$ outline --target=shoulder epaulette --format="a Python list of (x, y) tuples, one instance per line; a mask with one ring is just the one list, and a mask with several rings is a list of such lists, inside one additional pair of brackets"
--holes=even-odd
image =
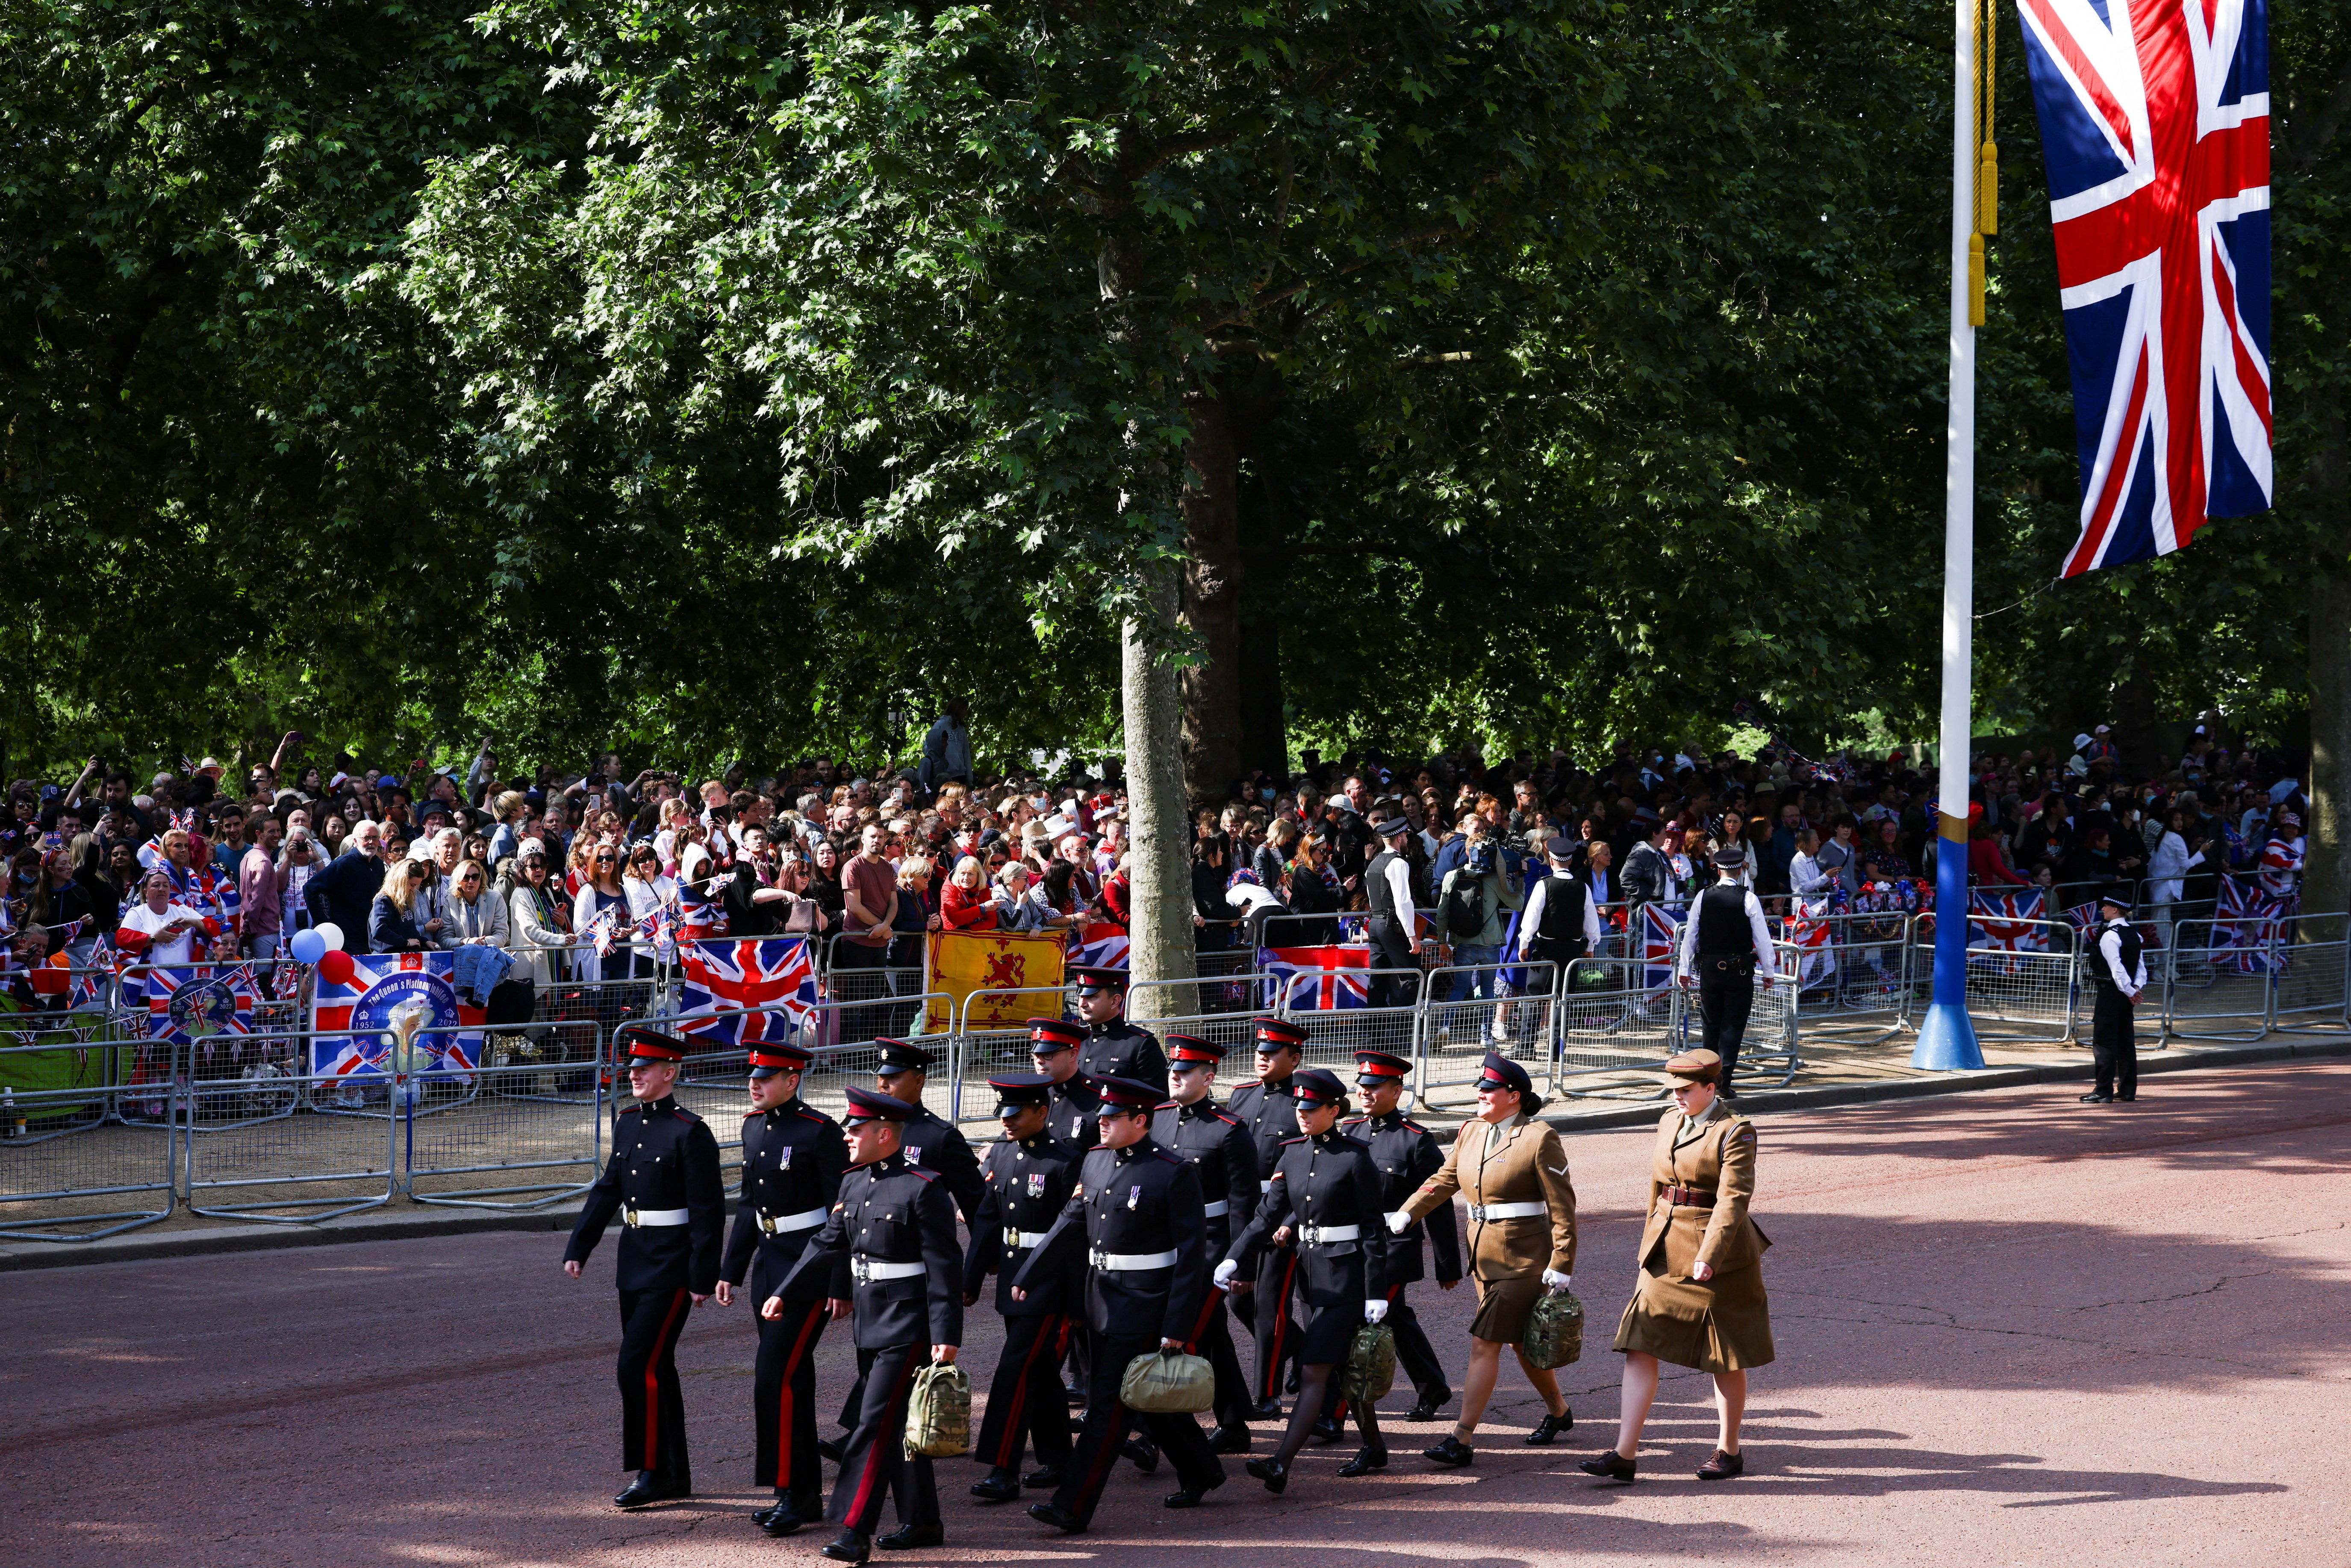
[(1178, 1166), (1188, 1166), (1190, 1162), (1165, 1148), (1160, 1148), (1154, 1151), (1165, 1163)]
[(821, 1125), (838, 1126), (831, 1118), (810, 1108), (803, 1106), (799, 1109), (797, 1113)]
[(674, 1114), (684, 1121), (697, 1123), (703, 1120), (698, 1114), (684, 1107), (679, 1106), (674, 1109)]
[(908, 1172), (916, 1176), (927, 1183), (937, 1180), (937, 1173), (922, 1166), (911, 1165), (905, 1167)]
[(641, 1113), (643, 1109), (642, 1103), (633, 1103), (629, 1105), (622, 1108), (618, 1114), (622, 1116)]
[(1426, 1134), (1428, 1130), (1420, 1124), (1405, 1119), (1399, 1124), (1402, 1127), (1416, 1134)]
[(1154, 1108), (1156, 1110), (1181, 1109), (1180, 1103), (1175, 1101), (1171, 1098), (1161, 1103)]
[(1282, 1140), (1280, 1146), (1285, 1147), (1306, 1143), (1311, 1141), (1308, 1136), (1302, 1134), (1299, 1136)]
[(1242, 1127), (1247, 1125), (1237, 1117), (1224, 1111), (1214, 1112), (1216, 1117), (1225, 1123), (1237, 1127)]
[(1359, 1126), (1370, 1122), (1371, 1118), (1365, 1114), (1344, 1119), (1339, 1125), (1349, 1127)]

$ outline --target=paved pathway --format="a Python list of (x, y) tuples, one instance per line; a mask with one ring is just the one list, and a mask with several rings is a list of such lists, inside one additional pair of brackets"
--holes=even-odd
[[(1612, 1435), (1618, 1360), (1604, 1347), (1625, 1297), (1649, 1137), (1640, 1131), (1583, 1134), (1570, 1141), (1586, 1226), (1577, 1286), (1593, 1310), (1596, 1342), (1565, 1375), (1580, 1424), (1561, 1448), (1520, 1447), (1537, 1405), (1508, 1378), (1475, 1469), (1433, 1474), (1412, 1450), (1445, 1429), (1392, 1427), (1398, 1460), (1384, 1477), (1341, 1482), (1331, 1472), (1348, 1449), (1311, 1450), (1286, 1499), (1271, 1499), (1239, 1473), (1197, 1513), (1160, 1510), (1167, 1480), (1121, 1469), (1093, 1533), (1068, 1539), (962, 1496), (975, 1467), (942, 1465), (952, 1546), (904, 1562), (1176, 1564), (1212, 1545), (1286, 1568), (1386, 1568), (1425, 1559), (1475, 1565), (1715, 1562), (2101, 1564), (2351, 1563), (2351, 1496), (2337, 1476), (2351, 1295), (2351, 1064), (2323, 1062), (2161, 1077), (2136, 1107), (2082, 1108), (2064, 1085), (1775, 1116), (1763, 1122), (1761, 1220), (1776, 1243), (1767, 1260), (1781, 1360), (1755, 1375), (1746, 1479), (1703, 1488), (1688, 1475), (1712, 1442), (1705, 1379), (1669, 1380), (1633, 1490), (1596, 1488), (1572, 1467)], [(628, 1517), (617, 1514), (609, 1248), (582, 1285), (563, 1281), (549, 1235), (497, 1233), (0, 1275), (0, 1308), (15, 1341), (0, 1372), (10, 1416), (0, 1447), (16, 1479), (0, 1512), (13, 1557), (46, 1564), (467, 1564), (510, 1568), (813, 1563), (820, 1534), (772, 1542), (747, 1526), (749, 1343), (746, 1308), (699, 1312), (683, 1344), (702, 1499)], [(1468, 1292), (1417, 1291), (1442, 1349), (1459, 1346)], [(836, 1329), (822, 1353), (821, 1397), (838, 1400), (848, 1337)], [(977, 1313), (968, 1352), (988, 1364), (993, 1319)]]

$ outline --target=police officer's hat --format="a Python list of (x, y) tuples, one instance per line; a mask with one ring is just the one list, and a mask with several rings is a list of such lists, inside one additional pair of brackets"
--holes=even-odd
[(1170, 1033), (1162, 1037), (1173, 1067), (1219, 1064), (1227, 1053), (1227, 1048), (1206, 1039), (1187, 1034)]
[(1309, 1036), (1301, 1026), (1278, 1017), (1261, 1016), (1251, 1020), (1252, 1036), (1259, 1050), (1284, 1049), (1301, 1050)]
[(1045, 1075), (1031, 1073), (1014, 1073), (987, 1079), (988, 1084), (998, 1094), (997, 1116), (1002, 1117), (1021, 1109), (1042, 1106), (1048, 1103), (1049, 1092), (1053, 1081)]
[(1544, 852), (1550, 859), (1561, 862), (1569, 861), (1574, 854), (1579, 842), (1564, 834), (1557, 834), (1549, 839), (1544, 846)]
[(1165, 1092), (1157, 1086), (1115, 1076), (1104, 1076), (1090, 1081), (1106, 1111), (1128, 1113), (1155, 1110), (1167, 1099)]
[(1374, 825), (1373, 831), (1377, 838), (1384, 840), (1410, 833), (1412, 830), (1408, 821), (1399, 817)]
[(1129, 975), (1125, 969), (1103, 966), (1080, 966), (1072, 967), (1071, 972), (1081, 990), (1103, 989), (1124, 991), (1129, 985)]
[(1712, 864), (1719, 870), (1737, 871), (1743, 869), (1747, 862), (1747, 854), (1743, 845), (1734, 842), (1717, 851), (1712, 857)]
[(1085, 1027), (1073, 1021), (1057, 1018), (1032, 1017), (1026, 1020), (1030, 1032), (1032, 1055), (1044, 1055), (1072, 1048), (1084, 1038)]
[(905, 1121), (917, 1109), (913, 1104), (892, 1096), (852, 1084), (846, 1087), (847, 1105), (841, 1120), (848, 1124), (877, 1120), (897, 1123)]
[(878, 1057), (877, 1073), (883, 1075), (906, 1071), (921, 1071), (926, 1073), (936, 1060), (935, 1054), (901, 1040), (883, 1037), (875, 1040)]
[(2097, 901), (2102, 906), (2111, 904), (2127, 913), (2133, 905), (2132, 894), (2124, 890), (2126, 884), (2117, 883), (2109, 885), (2101, 891)]
[(749, 1049), (748, 1058), (750, 1076), (759, 1079), (771, 1077), (782, 1071), (801, 1069), (812, 1059), (812, 1053), (796, 1047), (778, 1042), (755, 1042)]
[(1521, 1094), (1531, 1092), (1531, 1081), (1524, 1068), (1514, 1061), (1498, 1052), (1489, 1051), (1484, 1058), (1477, 1087), (1480, 1089), (1514, 1091)]
[(1291, 1079), (1292, 1095), (1302, 1105), (1344, 1104), (1347, 1092), (1336, 1076), (1326, 1069), (1310, 1068), (1300, 1071)]
[(1398, 1082), (1409, 1075), (1412, 1065), (1406, 1059), (1388, 1052), (1373, 1050), (1360, 1050), (1354, 1053), (1359, 1071), (1357, 1084), (1370, 1086)]
[(673, 1036), (648, 1029), (635, 1028), (627, 1031), (627, 1041), (623, 1055), (632, 1061), (680, 1063), (687, 1053), (687, 1043)]
[(1668, 1079), (1693, 1083), (1712, 1083), (1718, 1081), (1721, 1068), (1721, 1059), (1718, 1052), (1701, 1047), (1670, 1058), (1665, 1064), (1665, 1071)]

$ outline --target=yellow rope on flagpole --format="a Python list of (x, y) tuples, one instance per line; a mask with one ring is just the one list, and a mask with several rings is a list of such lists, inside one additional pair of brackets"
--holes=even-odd
[(1992, 133), (1995, 35), (2000, 0), (1961, 0), (1971, 8), (1974, 20), (1974, 98), (1975, 131), (1978, 152), (1973, 189), (1974, 233), (1970, 237), (1969, 261), (1970, 325), (1985, 324), (1987, 282), (1985, 236), (1998, 234), (1997, 147)]

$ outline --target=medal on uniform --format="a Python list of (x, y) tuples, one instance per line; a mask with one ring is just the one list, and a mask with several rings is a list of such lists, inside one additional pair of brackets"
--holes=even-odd
[(1028, 1184), (1028, 1190), (1030, 1197), (1043, 1197), (1046, 1186), (1045, 1173), (1033, 1172), (1029, 1174)]
[(778, 1151), (777, 1161), (778, 1168), (788, 1170), (791, 1166), (792, 1147), (787, 1145)]
[(1083, 1119), (1081, 1115), (1072, 1117), (1071, 1137), (1077, 1137), (1081, 1135)]
[(1139, 1184), (1132, 1186), (1125, 1207), (1130, 1210), (1134, 1210), (1137, 1208), (1142, 1187)]
[(904, 1156), (909, 1164), (918, 1164), (921, 1158), (922, 1149), (917, 1145), (906, 1145), (904, 1150)]

